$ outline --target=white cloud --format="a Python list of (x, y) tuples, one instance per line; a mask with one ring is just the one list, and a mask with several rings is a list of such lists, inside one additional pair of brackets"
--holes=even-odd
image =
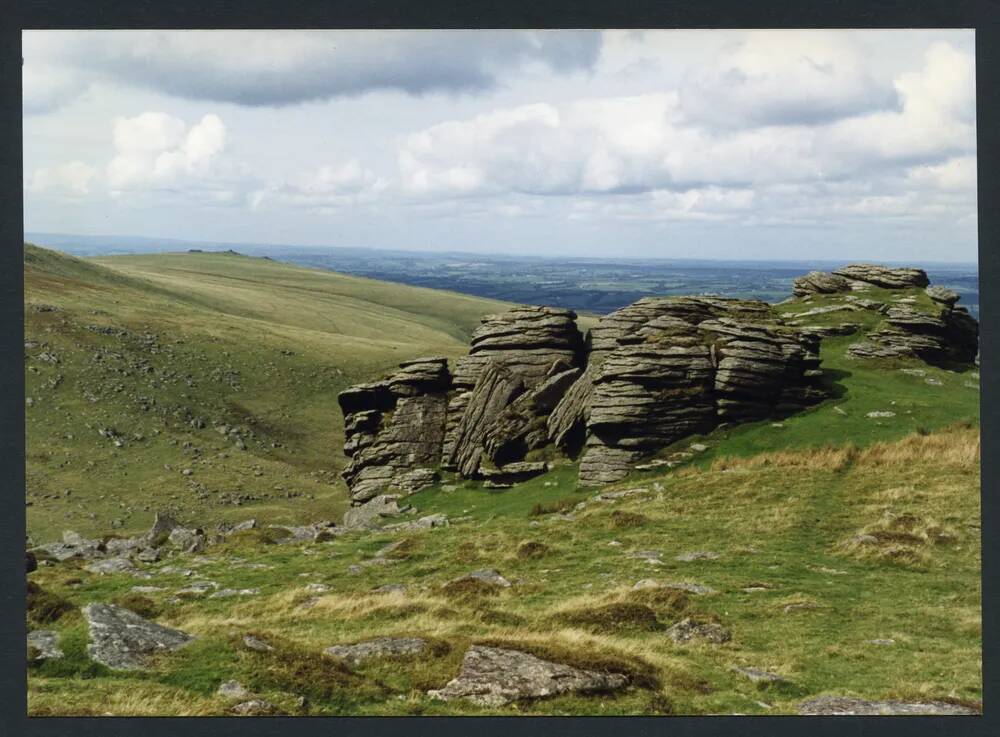
[(90, 185), (97, 173), (96, 169), (81, 161), (74, 161), (49, 168), (40, 168), (34, 171), (30, 185), (31, 190), (37, 192), (52, 192), (80, 196), (88, 194), (90, 190)]
[(40, 63), (38, 64), (25, 64), (22, 68), (22, 100), (23, 112), (28, 115), (49, 113), (85, 93), (87, 86), (76, 72), (68, 67)]
[(866, 59), (860, 46), (842, 33), (810, 31), (796, 33), (772, 32), (749, 32), (746, 39), (732, 45), (714, 63), (692, 70), (680, 90), (682, 108), (692, 121), (720, 128), (738, 128), (773, 125), (816, 124), (895, 106), (897, 94), (891, 85), (877, 81), (869, 72), (870, 60)]
[(224, 124), (217, 115), (207, 114), (196, 124), (189, 128), (184, 121), (162, 112), (147, 112), (131, 118), (119, 118), (114, 121), (113, 138), (117, 153), (108, 166), (108, 180), (112, 191), (137, 190), (176, 187), (183, 183), (193, 185), (198, 177), (212, 177), (212, 166), (225, 145), (226, 133)]
[(911, 182), (920, 185), (926, 185), (945, 190), (975, 190), (977, 183), (976, 156), (962, 156), (950, 159), (941, 164), (915, 167), (908, 170), (907, 175)]

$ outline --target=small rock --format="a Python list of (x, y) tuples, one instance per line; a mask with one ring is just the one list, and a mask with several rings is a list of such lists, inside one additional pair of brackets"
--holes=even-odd
[(754, 668), (744, 667), (737, 667), (733, 670), (742, 674), (755, 683), (763, 683), (786, 682), (785, 678), (777, 674)]
[(720, 557), (718, 553), (711, 551), (692, 551), (690, 552), (683, 553), (675, 557), (675, 560), (682, 562), (690, 562), (702, 560), (714, 560)]
[(672, 626), (665, 632), (676, 643), (685, 643), (697, 640), (718, 644), (728, 642), (731, 638), (730, 632), (717, 623), (698, 623), (689, 618), (685, 618)]
[(408, 590), (406, 584), (388, 584), (377, 587), (372, 591), (375, 593), (385, 594), (398, 593), (404, 593)]
[(875, 639), (865, 640), (865, 643), (874, 645), (883, 646), (890, 646), (895, 644), (895, 640), (890, 638), (879, 638)]
[(27, 633), (27, 645), (29, 649), (29, 658), (33, 655), (35, 660), (58, 659), (64, 657), (64, 652), (58, 647), (59, 637), (57, 632), (49, 630), (34, 630)]
[(260, 699), (254, 699), (234, 705), (230, 710), (232, 714), (240, 716), (262, 716), (275, 715), (277, 711), (276, 707), (266, 700)]
[(260, 594), (260, 588), (255, 588), (239, 589), (225, 588), (211, 594), (208, 598), (212, 599), (219, 598), (227, 598), (237, 596), (247, 596)]
[(243, 644), (250, 649), (259, 652), (269, 652), (274, 650), (274, 647), (260, 639), (251, 635), (245, 635), (243, 638)]
[(502, 588), (508, 588), (512, 584), (495, 569), (480, 569), (472, 572), (466, 575), (453, 580), (451, 583), (474, 579), (480, 581)]
[(217, 695), (230, 699), (244, 699), (250, 696), (251, 692), (246, 689), (242, 684), (235, 680), (231, 680), (222, 683), (217, 690)]
[(89, 572), (101, 575), (119, 573), (131, 573), (137, 570), (132, 562), (128, 558), (122, 557), (117, 557), (93, 561), (84, 567)]
[(894, 417), (896, 413), (891, 411), (873, 411), (866, 413), (866, 416), (870, 418), (889, 418)]
[(385, 637), (347, 645), (338, 645), (329, 647), (324, 650), (325, 655), (357, 664), (372, 658), (388, 656), (396, 656), (413, 655), (423, 652), (426, 646), (426, 641), (420, 638), (403, 638)]

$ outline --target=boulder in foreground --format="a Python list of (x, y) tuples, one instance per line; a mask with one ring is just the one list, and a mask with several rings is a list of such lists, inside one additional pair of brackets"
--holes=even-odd
[(139, 669), (145, 666), (147, 657), (156, 653), (176, 650), (194, 639), (191, 635), (179, 630), (169, 628), (147, 620), (128, 610), (114, 605), (93, 602), (82, 609), (90, 631), (90, 641), (88, 653), (92, 659), (112, 669), (127, 670)]
[(595, 672), (545, 660), (523, 652), (473, 644), (466, 653), (458, 676), (441, 689), (427, 692), (433, 698), (446, 701), (464, 699), (483, 706), (501, 706), (517, 700), (543, 698), (568, 693), (597, 693), (622, 689), (628, 685), (628, 679), (624, 674)]

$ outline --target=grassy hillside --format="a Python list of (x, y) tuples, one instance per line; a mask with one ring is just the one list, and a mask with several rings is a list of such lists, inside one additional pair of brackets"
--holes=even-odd
[[(599, 491), (577, 487), (575, 462), (559, 459), (552, 472), (499, 493), (453, 477), (407, 498), (418, 514), (447, 513), (450, 526), (414, 532), (351, 532), (323, 542), (278, 544), (266, 530), (241, 533), (201, 555), (180, 555), (141, 567), (148, 577), (92, 574), (73, 561), (39, 568), (29, 578), (47, 592), (28, 613), (32, 626), (57, 630), (67, 657), (29, 666), (29, 710), (35, 714), (226, 714), (232, 703), (215, 693), (221, 682), (234, 679), (287, 714), (792, 714), (802, 699), (823, 694), (976, 703), (982, 698), (978, 369), (948, 370), (913, 361), (855, 361), (844, 356), (852, 337), (825, 339), (821, 354), (834, 397), (799, 416), (721, 429), (662, 451), (690, 453), (690, 460), (671, 470), (638, 471), (626, 481)], [(224, 255), (122, 257), (86, 263), (31, 248), (27, 264), (28, 388), (29, 522), (41, 538), (67, 527), (102, 533), (132, 504), (125, 528), (142, 528), (167, 500), (188, 520), (259, 518), (313, 520), (335, 517), (344, 492), (335, 476), (342, 436), (335, 395), (346, 384), (373, 377), (407, 356), (430, 353), (463, 354), (468, 333), (492, 303)], [(455, 677), (468, 643), (500, 643), (560, 661), (630, 674), (633, 687), (616, 695), (568, 696), (492, 709), (430, 700), (425, 693)], [(78, 606), (114, 601), (197, 636), (198, 640), (137, 673), (111, 672), (86, 657), (86, 628)], [(385, 636), (422, 636), (432, 643), (430, 653), (341, 668), (321, 654), (328, 646)], [(723, 644), (675, 643), (666, 629), (684, 618), (721, 624), (732, 636)], [(447, 586), (453, 578), (481, 568), (496, 568), (514, 584), (498, 592)], [(176, 593), (197, 581), (254, 592), (228, 599)], [(808, 317), (809, 324), (875, 321), (875, 312), (831, 313)], [(632, 588), (641, 580), (708, 586), (708, 593)], [(742, 666), (774, 672), (783, 682), (755, 684), (734, 669)], [(250, 632), (276, 647), (262, 654), (240, 644)], [(214, 429), (222, 423), (244, 426), (243, 445)], [(219, 502), (239, 490), (262, 497), (240, 506)], [(403, 584), (405, 591), (376, 592), (386, 584)], [(792, 302), (777, 309), (792, 314), (805, 308)], [(109, 335), (88, 325), (127, 329)], [(120, 435), (98, 434), (113, 423)]]
[(337, 473), (342, 466), (342, 417), (335, 399), (342, 388), (386, 371), (402, 360), (426, 354), (462, 355), (481, 315), (502, 308), (503, 304), (457, 294), (384, 283), (231, 254), (178, 254), (82, 260), (28, 245), (25, 257), (25, 356), (27, 372), (28, 529), (37, 540), (52, 539), (68, 528), (86, 533), (147, 528), (155, 509), (172, 508), (184, 519), (200, 525), (252, 514), (272, 521), (340, 517), (346, 496)]

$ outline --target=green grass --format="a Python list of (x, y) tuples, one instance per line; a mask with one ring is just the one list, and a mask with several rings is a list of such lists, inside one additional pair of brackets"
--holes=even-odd
[[(181, 555), (144, 567), (150, 578), (91, 574), (73, 562), (41, 567), (29, 578), (67, 612), (41, 626), (59, 631), (66, 659), (29, 665), (29, 709), (32, 714), (220, 715), (231, 705), (214, 693), (222, 681), (236, 679), (287, 714), (791, 714), (803, 698), (822, 694), (979, 701), (982, 693), (977, 371), (930, 368), (918, 362), (875, 362), (846, 359), (850, 337), (825, 340), (822, 354), (836, 397), (795, 417), (725, 429), (680, 443), (664, 456), (699, 440), (709, 447), (677, 468), (640, 472), (607, 490), (644, 489), (644, 493), (610, 501), (595, 501), (597, 490), (578, 488), (574, 460), (557, 460), (549, 473), (500, 492), (446, 474), (440, 483), (407, 498), (416, 516), (444, 512), (451, 526), (416, 532), (352, 532), (322, 543), (284, 544), (247, 532), (199, 556)], [(29, 395), (42, 397), (28, 412), (29, 521), (34, 534), (48, 538), (64, 527), (105, 533), (121, 502), (135, 507), (123, 530), (145, 527), (153, 509), (173, 499), (189, 520), (336, 518), (345, 492), (328, 474), (339, 466), (340, 416), (333, 402), (339, 387), (378, 374), (406, 355), (465, 352), (464, 335), (492, 305), (462, 297), (369, 283), (372, 311), (413, 315), (409, 343), (384, 340), (364, 319), (324, 332), (322, 321), (366, 298), (363, 281), (230, 255), (107, 258), (99, 265), (29, 250), (46, 263), (28, 262), (28, 303), (57, 304), (62, 312), (27, 312), (28, 339), (48, 342), (25, 353), (55, 352), (61, 364), (29, 360)], [(629, 673), (634, 687), (619, 694), (561, 697), (498, 708), (432, 701), (425, 693), (455, 677), (470, 642), (509, 646), (579, 666)], [(85, 626), (76, 608), (93, 601), (129, 601), (198, 639), (137, 673), (115, 673), (87, 658)], [(186, 404), (212, 420), (216, 412), (229, 424), (253, 406), (255, 440), (242, 452), (208, 426), (197, 430), (167, 414), (144, 414), (112, 387), (116, 381), (147, 380), (92, 365), (91, 355), (102, 348), (153, 364), (157, 380), (171, 370), (198, 375), (197, 384), (142, 385), (164, 405)], [(341, 667), (321, 655), (326, 646), (386, 636), (423, 636), (433, 644), (427, 654)], [(720, 623), (733, 637), (722, 645), (673, 643), (664, 630), (683, 617)], [(489, 592), (449, 589), (448, 582), (480, 568), (497, 568), (514, 586)], [(136, 342), (86, 330), (89, 323), (121, 325), (140, 337), (147, 324), (171, 354), (141, 351)], [(290, 499), (275, 495), (237, 508), (209, 502), (237, 484), (260, 495), (280, 485), (306, 494)], [(235, 598), (175, 597), (197, 579), (261, 593)], [(716, 593), (701, 596), (670, 589), (631, 589), (646, 578), (709, 585)], [(788, 683), (758, 686), (733, 670), (737, 665), (776, 671)], [(806, 319), (811, 323), (879, 320), (875, 313), (835, 313)], [(239, 643), (250, 632), (277, 645), (274, 653), (253, 653)], [(240, 388), (202, 378), (231, 364), (240, 374)], [(124, 433), (125, 448), (117, 448), (95, 430), (112, 424)], [(681, 562), (678, 554), (713, 551), (719, 558)], [(373, 594), (375, 587), (406, 583), (406, 593)], [(191, 478), (211, 489), (209, 500), (197, 500)], [(379, 565), (370, 563), (386, 545), (403, 540)], [(198, 461), (182, 451), (186, 439), (203, 449)], [(135, 600), (133, 585), (162, 587)], [(56, 372), (65, 378), (53, 391), (43, 389)], [(634, 554), (660, 552), (659, 565)], [(894, 411), (892, 418), (869, 418), (870, 411)], [(83, 397), (83, 390), (100, 393), (96, 404)], [(250, 297), (266, 289), (267, 305)], [(137, 427), (147, 440), (128, 441)]]
[[(241, 256), (217, 254), (178, 254), (82, 260), (28, 245), (25, 258), (27, 423), (28, 531), (38, 541), (56, 539), (65, 528), (89, 534), (145, 529), (158, 509), (169, 509), (196, 525), (252, 517), (280, 523), (340, 517), (347, 495), (338, 474), (342, 466), (342, 417), (335, 397), (345, 387), (391, 370), (399, 361), (425, 354), (464, 355), (469, 335), (482, 315), (504, 307), (500, 303), (444, 292), (394, 285)], [(214, 429), (223, 425), (244, 428), (246, 451)], [(123, 448), (98, 432), (105, 427), (118, 431)], [(88, 326), (128, 331), (120, 335), (96, 332)], [(58, 364), (38, 358), (55, 355)]]

